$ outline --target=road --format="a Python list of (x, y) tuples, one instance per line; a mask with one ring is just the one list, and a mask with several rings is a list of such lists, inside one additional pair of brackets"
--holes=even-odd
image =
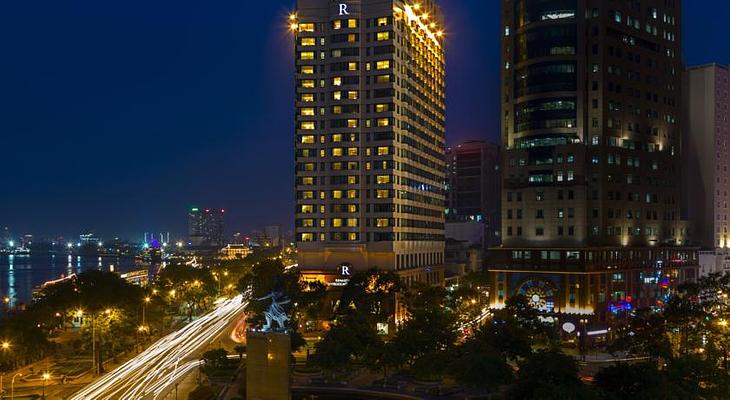
[(239, 317), (245, 306), (242, 295), (231, 299), (219, 300), (215, 310), (190, 323), (183, 328), (159, 340), (137, 356), (97, 380), (68, 399), (72, 400), (109, 399), (151, 400), (162, 398), (166, 392), (173, 388), (176, 382), (197, 366), (197, 361), (209, 344), (221, 335), (228, 326)]

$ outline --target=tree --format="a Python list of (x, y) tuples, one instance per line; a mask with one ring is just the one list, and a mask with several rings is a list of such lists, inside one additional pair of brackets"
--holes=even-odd
[(234, 349), (239, 356), (239, 360), (242, 360), (243, 356), (246, 352), (246, 346), (242, 345), (236, 345), (234, 348)]
[(484, 340), (477, 336), (468, 340), (456, 349), (454, 358), (449, 365), (448, 370), (450, 375), (454, 377), (457, 381), (463, 384), (484, 389), (492, 389), (502, 385), (511, 383), (514, 379), (514, 375), (512, 369), (506, 361), (504, 355), (499, 352), (490, 341)]
[(205, 374), (209, 376), (215, 371), (219, 369), (224, 368), (228, 362), (226, 349), (220, 348), (216, 349), (208, 350), (203, 354), (202, 358), (203, 364), (202, 369)]
[(374, 323), (390, 318), (393, 314), (396, 295), (402, 291), (402, 285), (398, 276), (392, 272), (370, 269), (372, 270), (355, 273), (344, 288), (339, 301), (339, 305), (335, 311), (335, 315), (345, 315), (356, 312)]
[(650, 309), (640, 309), (635, 312), (625, 325), (617, 329), (617, 338), (613, 344), (609, 347), (609, 351), (613, 353), (624, 351), (637, 356), (647, 356), (656, 362), (660, 359), (669, 359), (672, 355), (672, 348), (667, 331), (666, 321), (662, 314), (656, 312)]
[(197, 268), (183, 264), (170, 264), (163, 269), (156, 280), (156, 286), (163, 295), (162, 297), (168, 301), (170, 305), (178, 309), (182, 306), (189, 322), (197, 314), (206, 310), (211, 303), (211, 299), (217, 294), (217, 284), (209, 268)]
[(516, 361), (522, 358), (528, 357), (532, 351), (532, 342), (529, 330), (511, 320), (493, 320), (484, 325), (476, 331), (473, 340), (482, 346), (487, 347), (496, 352), (505, 362), (510, 361)]
[(391, 317), (396, 295), (400, 289), (400, 280), (395, 274), (374, 269), (369, 271), (356, 273), (344, 288), (338, 307), (334, 309), (333, 323), (320, 342), (315, 347), (316, 352), (311, 359), (323, 369), (333, 372), (344, 369), (354, 361), (365, 361), (371, 369), (383, 372), (385, 379), (390, 368), (400, 365), (399, 353), (397, 347), (385, 343), (377, 331), (377, 323), (386, 321)]
[(551, 349), (558, 349), (560, 344), (559, 336), (554, 327), (541, 321), (539, 311), (531, 306), (523, 295), (510, 296), (505, 303), (505, 307), (494, 312), (493, 321), (500, 321), (505, 323), (511, 329), (515, 332), (519, 330), (529, 335), (531, 343), (540, 344)]
[(644, 398), (649, 399), (664, 399), (668, 398), (665, 388), (667, 383), (663, 375), (657, 369), (655, 363), (640, 363), (638, 364), (620, 364), (607, 367), (600, 370), (595, 376), (595, 384), (603, 393), (603, 397), (607, 400), (640, 399)]
[(570, 399), (581, 400), (596, 399), (597, 395), (582, 383), (578, 376), (578, 366), (573, 358), (553, 350), (533, 352), (528, 358), (521, 362), (517, 380), (508, 391), (507, 399), (522, 400), (559, 400)]
[(378, 345), (379, 337), (374, 325), (369, 324), (366, 319), (360, 318), (355, 315), (348, 315), (336, 320), (333, 325), (325, 334), (322, 340), (315, 345), (315, 353), (312, 357), (312, 361), (323, 369), (333, 373), (346, 369), (354, 360), (363, 359), (369, 347)]
[(398, 350), (402, 353), (404, 361), (418, 374), (427, 378), (436, 378), (445, 370), (447, 363), (436, 360), (453, 348), (457, 339), (457, 318), (454, 312), (445, 306), (446, 289), (439, 287), (415, 285), (405, 298), (408, 317), (396, 334), (393, 340)]
[(403, 360), (402, 356), (394, 344), (389, 342), (385, 342), (382, 338), (378, 338), (366, 348), (364, 352), (364, 360), (370, 371), (375, 372), (381, 372), (383, 375), (383, 386), (387, 385), (389, 373), (393, 370), (403, 365)]

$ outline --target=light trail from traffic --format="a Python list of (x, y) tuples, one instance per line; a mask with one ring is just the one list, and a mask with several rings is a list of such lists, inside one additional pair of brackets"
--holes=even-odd
[(72, 396), (69, 400), (111, 399), (150, 400), (159, 399), (173, 385), (193, 369), (200, 365), (199, 357), (208, 345), (222, 334), (227, 327), (241, 315), (247, 303), (243, 300), (243, 296), (239, 295), (231, 299), (219, 300), (216, 305), (216, 309), (161, 339), (141, 353)]

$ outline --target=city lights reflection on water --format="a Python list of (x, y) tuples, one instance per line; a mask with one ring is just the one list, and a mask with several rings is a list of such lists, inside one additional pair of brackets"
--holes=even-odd
[(0, 255), (0, 297), (7, 296), (10, 300), (10, 307), (16, 307), (20, 304), (28, 304), (32, 301), (33, 288), (51, 280), (93, 269), (109, 271), (109, 266), (114, 265), (115, 272), (125, 272), (140, 268), (136, 266), (133, 258), (104, 257), (68, 255), (43, 254), (26, 256), (8, 255)]

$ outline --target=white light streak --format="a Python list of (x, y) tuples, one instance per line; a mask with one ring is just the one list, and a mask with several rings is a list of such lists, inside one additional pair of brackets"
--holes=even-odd
[(159, 399), (173, 386), (186, 375), (200, 365), (199, 357), (209, 344), (223, 332), (231, 323), (239, 317), (247, 303), (240, 295), (232, 299), (216, 301), (218, 307), (213, 311), (192, 322), (181, 329), (157, 341), (143, 352), (112, 371), (72, 396), (69, 400), (114, 399)]

